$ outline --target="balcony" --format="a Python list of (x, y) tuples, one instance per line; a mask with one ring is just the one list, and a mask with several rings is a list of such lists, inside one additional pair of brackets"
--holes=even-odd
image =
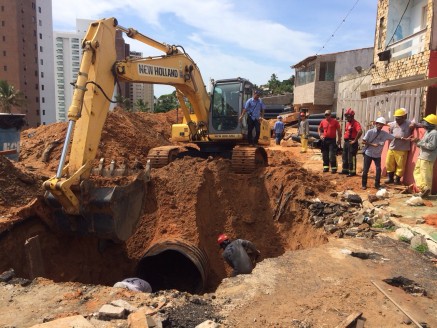
[(425, 49), (425, 34), (427, 29), (425, 28), (407, 37), (393, 43), (387, 46), (387, 50), (391, 50), (391, 60), (397, 60), (408, 57), (423, 52)]

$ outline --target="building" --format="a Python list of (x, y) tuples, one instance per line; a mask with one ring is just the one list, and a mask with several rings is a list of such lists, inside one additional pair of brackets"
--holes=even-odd
[(55, 83), (54, 88), (54, 95), (56, 95), (55, 107), (56, 109), (56, 122), (67, 121), (68, 109), (72, 100), (74, 88), (72, 84), (76, 80), (80, 65), (80, 61), (82, 56), (81, 47), (82, 41), (92, 20), (78, 19), (76, 21), (76, 32), (65, 32), (55, 31), (53, 32), (54, 40), (54, 79)]
[[(371, 88), (360, 93), (363, 98), (402, 94), (402, 92), (409, 92), (415, 95), (417, 106), (407, 102), (401, 107), (405, 107), (409, 113), (409, 117), (417, 120), (431, 113), (436, 113), (437, 101), (437, 47), (437, 31), (435, 27), (437, 22), (436, 5), (434, 0), (417, 0), (413, 1), (401, 0), (379, 0), (378, 4), (374, 52), (374, 60), (375, 66), (371, 73), (372, 79)], [(391, 119), (389, 112), (386, 119)]]
[(304, 110), (310, 113), (320, 113), (327, 109), (336, 111), (337, 99), (337, 89), (338, 81), (340, 77), (357, 71), (358, 70), (369, 67), (373, 61), (373, 48), (366, 48), (328, 54), (310, 56), (291, 67), (295, 70), (294, 107), (295, 111), (300, 111)]
[[(145, 83), (130, 83), (130, 98), (132, 106), (134, 111), (139, 111), (141, 110), (138, 105), (139, 102), (143, 102), (148, 111), (153, 112), (154, 110), (154, 91), (153, 84)], [(140, 52), (130, 51), (130, 56), (136, 58), (142, 58), (142, 53)]]
[[(56, 114), (56, 122), (67, 121), (68, 110), (72, 100), (74, 89), (73, 85), (76, 80), (82, 57), (82, 43), (89, 26), (95, 20), (81, 19), (76, 19), (76, 30), (73, 32), (54, 31), (55, 53), (55, 74)], [(153, 85), (140, 84), (118, 81), (112, 96), (120, 95), (130, 100), (131, 106), (140, 98), (149, 103), (153, 109)], [(115, 45), (116, 49), (117, 59), (121, 60), (131, 55), (130, 45), (125, 42), (122, 32), (118, 30), (116, 33)], [(110, 110), (116, 105), (111, 104)], [(135, 56), (139, 53), (132, 52)]]
[(52, 25), (52, 19), (51, 0), (0, 0), (0, 32), (1, 36), (0, 49), (1, 62), (0, 73), (0, 79), (5, 80), (23, 93), (26, 101), (19, 111), (25, 114), (28, 127), (35, 127), (41, 124), (49, 123), (53, 117), (53, 96), (51, 92), (53, 88), (53, 76)]

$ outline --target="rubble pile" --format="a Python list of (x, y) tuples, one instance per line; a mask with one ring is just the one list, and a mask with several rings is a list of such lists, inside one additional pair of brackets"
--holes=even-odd
[[(313, 226), (317, 228), (322, 228), (328, 233), (340, 238), (345, 236), (352, 237), (358, 237), (373, 238), (377, 233), (386, 231), (393, 228), (394, 224), (389, 218), (389, 213), (378, 207), (376, 207), (369, 201), (362, 201), (360, 196), (350, 191), (347, 191), (340, 195), (334, 192), (333, 196), (340, 196), (340, 202), (325, 202), (315, 199), (309, 201), (305, 201), (310, 211), (310, 220)], [(378, 197), (370, 197), (371, 200), (383, 205)]]

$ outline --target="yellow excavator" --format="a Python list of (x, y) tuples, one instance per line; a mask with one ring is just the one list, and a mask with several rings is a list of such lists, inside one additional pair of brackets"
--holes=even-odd
[[(172, 140), (179, 143), (196, 143), (199, 154), (218, 154), (230, 156), (233, 170), (239, 173), (252, 172), (256, 167), (267, 165), (267, 155), (263, 147), (248, 147), (244, 120), (239, 121), (244, 104), (252, 96), (253, 86), (248, 80), (241, 78), (214, 81), (212, 93), (208, 94), (197, 65), (182, 47), (158, 42), (133, 29), (120, 26), (115, 18), (108, 18), (91, 23), (82, 43), (83, 54), (77, 80), (74, 85), (73, 99), (68, 111), (69, 123), (59, 165), (55, 176), (44, 182), (46, 202), (53, 208), (56, 228), (80, 235), (92, 235), (102, 239), (109, 239), (117, 242), (124, 241), (131, 235), (142, 213), (151, 167), (162, 167), (181, 155), (181, 146), (167, 146), (150, 149), (145, 169), (133, 171), (125, 162), (118, 169), (113, 161), (107, 166), (102, 158), (97, 168), (93, 166), (116, 83), (120, 81), (173, 85), (183, 114), (183, 123), (172, 125)], [(127, 36), (162, 51), (162, 56), (116, 60), (116, 30), (124, 32)], [(99, 176), (112, 177), (124, 174), (128, 183), (122, 186), (103, 186), (96, 182)], [(267, 121), (261, 120), (260, 145), (268, 145), (270, 141), (270, 129)]]

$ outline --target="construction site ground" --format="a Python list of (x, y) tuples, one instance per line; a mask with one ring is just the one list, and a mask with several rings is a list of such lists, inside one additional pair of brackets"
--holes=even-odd
[[(323, 172), (320, 151), (310, 148), (307, 153), (300, 153), (300, 145), (291, 141), (289, 146), (276, 146), (273, 140), (268, 148), (269, 166), (245, 175), (232, 173), (230, 160), (217, 157), (206, 159), (184, 157), (161, 169), (153, 169), (144, 213), (133, 236), (124, 245), (109, 245), (103, 251), (95, 239), (58, 235), (42, 217), (47, 210), (43, 201), (42, 181), (55, 174), (67, 124), (60, 123), (24, 131), (21, 137), (20, 162), (13, 163), (0, 156), (0, 274), (13, 267), (17, 278), (30, 278), (24, 245), (28, 239), (37, 236), (40, 240), (45, 276), (33, 279), (0, 282), (0, 328), (19, 328), (52, 323), (52, 327), (71, 327), (54, 320), (80, 315), (93, 327), (136, 327), (132, 320), (100, 318), (98, 313), (102, 306), (121, 299), (143, 312), (163, 318), (164, 327), (193, 327), (209, 319), (227, 327), (356, 327), (354, 319), (361, 316), (364, 327), (401, 327), (408, 324), (437, 327), (437, 267), (433, 253), (421, 253), (397, 237), (393, 229), (381, 229), (370, 238), (341, 236), (316, 227), (311, 222), (307, 202), (316, 199), (330, 203), (341, 203), (340, 195), (347, 190), (357, 192), (364, 201), (376, 193), (376, 189), (361, 190), (361, 178)], [(170, 290), (148, 294), (110, 287), (116, 282), (133, 275), (136, 266), (150, 245), (169, 239), (180, 239), (202, 247), (210, 260), (206, 292), (196, 295)], [(108, 116), (97, 157), (144, 163), (149, 148), (169, 144), (170, 127), (176, 120), (175, 112), (164, 114), (135, 114), (116, 111)], [(411, 207), (404, 202), (412, 196), (401, 193), (401, 189), (390, 186), (385, 208), (396, 225), (417, 229), (427, 237), (436, 240), (436, 199), (431, 197), (423, 206)], [(230, 270), (221, 257), (215, 238), (223, 231), (233, 237), (252, 240), (261, 252), (261, 257), (252, 274), (228, 278)], [(402, 276), (421, 286), (420, 293), (411, 293), (382, 281)], [(287, 204), (282, 203), (282, 193), (291, 195)], [(369, 254), (364, 259), (350, 254)], [(357, 167), (360, 174), (362, 161), (360, 156)], [(284, 211), (277, 211), (280, 204)]]

